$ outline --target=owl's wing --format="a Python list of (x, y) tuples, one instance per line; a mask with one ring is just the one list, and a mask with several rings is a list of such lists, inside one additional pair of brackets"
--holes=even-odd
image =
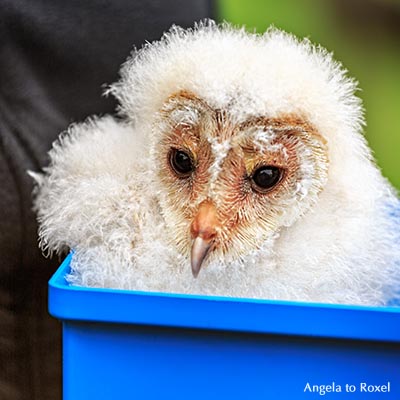
[(136, 216), (140, 214), (140, 202), (135, 197), (139, 196), (140, 172), (146, 159), (146, 155), (134, 132), (133, 127), (119, 122), (110, 116), (107, 116), (71, 126), (65, 134), (61, 135), (50, 152), (51, 163), (42, 174), (33, 174), (36, 181), (34, 207), (38, 215), (40, 244), (44, 251), (61, 253), (71, 249), (87, 248), (114, 242), (134, 240), (133, 236), (138, 229)]

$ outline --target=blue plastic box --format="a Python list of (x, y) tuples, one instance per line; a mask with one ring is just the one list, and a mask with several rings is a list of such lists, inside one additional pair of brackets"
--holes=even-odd
[(400, 399), (400, 308), (376, 308), (198, 296), (135, 292), (69, 286), (64, 277), (69, 270), (70, 255), (51, 279), (49, 285), (49, 312), (63, 322), (63, 384), (64, 400), (139, 399), (220, 399), (294, 399), (327, 397), (334, 399)]

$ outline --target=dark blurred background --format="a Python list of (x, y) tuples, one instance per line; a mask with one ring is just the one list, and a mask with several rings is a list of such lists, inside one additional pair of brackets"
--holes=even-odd
[(262, 32), (271, 24), (322, 45), (332, 52), (360, 83), (360, 95), (364, 101), (368, 125), (366, 135), (384, 174), (399, 188), (400, 182), (398, 155), (400, 147), (400, 47), (400, 3), (396, 0), (138, 0), (92, 0), (88, 2), (76, 0), (0, 0), (0, 400), (55, 400), (61, 398), (61, 325), (47, 314), (47, 282), (59, 263), (57, 257), (49, 261), (41, 255), (37, 245), (37, 225), (31, 207), (32, 180), (26, 174), (27, 169), (38, 170), (48, 163), (47, 153), (56, 137), (72, 122), (81, 120), (93, 113), (102, 114), (114, 111), (114, 100), (101, 97), (103, 86), (118, 79), (118, 69), (133, 47), (159, 38), (172, 23), (187, 27), (206, 16), (229, 21)]

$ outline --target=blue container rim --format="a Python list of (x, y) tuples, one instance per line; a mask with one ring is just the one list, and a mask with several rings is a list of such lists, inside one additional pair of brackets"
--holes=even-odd
[(199, 329), (280, 335), (289, 335), (338, 339), (383, 341), (388, 342), (400, 342), (400, 307), (375, 307), (268, 300), (184, 294), (133, 291), (112, 289), (83, 287), (70, 285), (65, 278), (69, 271), (72, 254), (69, 254), (49, 281), (49, 313), (62, 321), (79, 321), (124, 324), (147, 325), (176, 328)]

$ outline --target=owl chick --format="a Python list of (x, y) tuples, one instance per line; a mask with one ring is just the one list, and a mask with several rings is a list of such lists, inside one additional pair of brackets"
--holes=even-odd
[(385, 304), (395, 297), (399, 282), (399, 202), (394, 191), (377, 168), (361, 132), (364, 121), (360, 101), (354, 94), (357, 85), (327, 51), (276, 29), (260, 35), (207, 21), (187, 30), (174, 26), (162, 39), (139, 50), (122, 66), (121, 80), (107, 90), (119, 100), (119, 119), (108, 116), (73, 125), (55, 144), (50, 153), (51, 163), (42, 174), (34, 174), (37, 182), (35, 202), (40, 228), (41, 247), (51, 253), (74, 249), (70, 282), (79, 285), (127, 289), (354, 304)]

